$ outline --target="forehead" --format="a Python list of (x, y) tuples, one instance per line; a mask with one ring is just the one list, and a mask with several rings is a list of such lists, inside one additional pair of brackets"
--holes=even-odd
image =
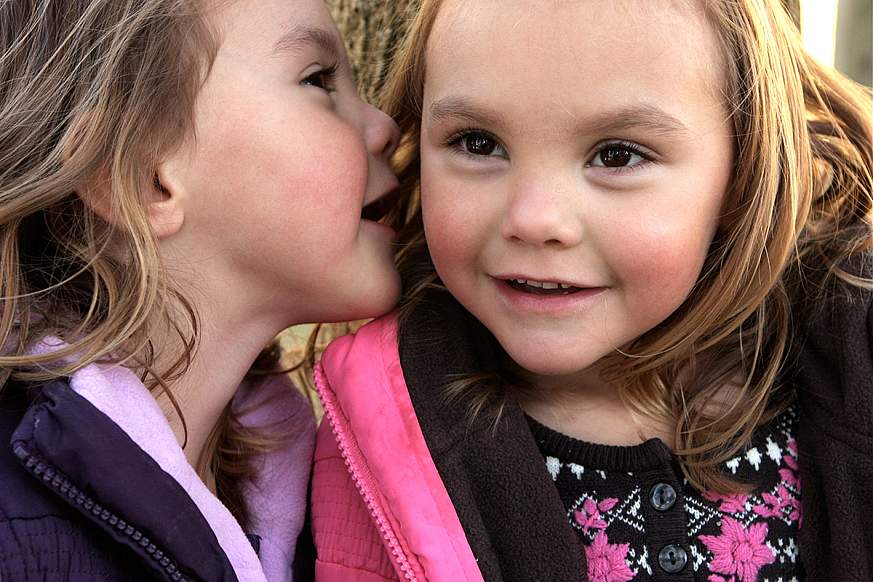
[(320, 0), (218, 0), (207, 13), (219, 33), (224, 50), (249, 47), (261, 52), (277, 50), (292, 51), (307, 43), (341, 52), (343, 46), (335, 25), (324, 3)]
[(679, 99), (721, 101), (723, 66), (715, 33), (698, 3), (678, 0), (555, 0), (541, 1), (519, 0), (445, 0), (436, 20), (427, 44), (425, 93), (435, 98), (434, 91), (460, 91), (487, 95), (492, 102), (505, 101), (507, 106), (522, 105), (516, 97), (534, 92), (539, 100), (546, 100), (558, 107), (566, 106), (569, 96), (592, 105), (615, 99), (633, 100), (635, 96), (664, 100)]

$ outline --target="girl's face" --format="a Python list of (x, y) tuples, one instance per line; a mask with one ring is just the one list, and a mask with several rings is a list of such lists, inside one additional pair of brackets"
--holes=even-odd
[(392, 307), (399, 295), (399, 279), (392, 265), (392, 230), (362, 217), (362, 207), (394, 190), (397, 184), (387, 162), (397, 143), (397, 126), (383, 113), (364, 103), (357, 94), (342, 40), (321, 0), (241, 0), (220, 3), (208, 14), (221, 42), (216, 58), (196, 101), (194, 136), (163, 168), (185, 199), (185, 222), (174, 243), (189, 254), (185, 263), (226, 285), (226, 293), (217, 302), (237, 300), (236, 295), (266, 317), (279, 318), (286, 324), (308, 321), (333, 321), (379, 315)]
[(422, 124), (422, 201), (426, 238), (439, 276), (454, 296), (492, 332), (510, 356), (540, 382), (597, 382), (596, 362), (653, 328), (677, 309), (695, 285), (717, 226), (734, 156), (730, 120), (720, 97), (721, 69), (716, 40), (702, 13), (683, 2), (552, 2), (532, 4), (522, 0), (446, 0), (428, 41)]

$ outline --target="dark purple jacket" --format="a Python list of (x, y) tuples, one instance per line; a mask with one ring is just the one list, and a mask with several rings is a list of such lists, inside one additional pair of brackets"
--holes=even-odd
[(285, 382), (273, 382), (250, 392), (263, 404), (269, 398), (267, 418), (262, 415), (252, 424), (277, 423), (293, 429), (287, 448), (265, 457), (257, 481), (245, 490), (253, 515), (252, 531), (245, 534), (223, 505), (211, 495), (187, 463), (157, 405), (142, 385), (136, 386), (121, 374), (101, 373), (98, 366), (87, 373), (29, 389), (19, 384), (6, 385), (0, 396), (0, 454), (0, 580), (6, 582), (32, 580), (206, 580), (210, 581), (275, 580), (290, 581), (298, 536), (303, 528), (306, 490), (314, 435), (312, 413), (298, 392), (287, 389)]

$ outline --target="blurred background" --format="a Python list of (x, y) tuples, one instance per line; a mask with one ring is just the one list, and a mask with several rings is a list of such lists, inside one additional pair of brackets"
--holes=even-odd
[[(782, 2), (800, 28), (806, 50), (822, 63), (836, 68), (854, 80), (868, 86), (873, 85), (873, 0), (769, 0), (775, 2)], [(391, 52), (401, 38), (419, 0), (325, 0), (345, 38), (361, 92), (369, 101), (374, 102), (385, 76)], [(303, 359), (307, 343), (316, 326), (309, 325), (290, 328), (280, 338), (282, 346), (287, 354), (285, 362), (290, 367)], [(353, 330), (362, 322), (347, 324), (325, 326), (314, 343), (317, 353), (333, 338)], [(307, 384), (302, 380), (310, 371), (302, 368), (293, 373), (299, 386)]]
[(798, 8), (800, 26), (806, 50), (822, 63), (833, 66), (855, 80), (868, 86), (873, 85), (873, 0), (800, 0)]

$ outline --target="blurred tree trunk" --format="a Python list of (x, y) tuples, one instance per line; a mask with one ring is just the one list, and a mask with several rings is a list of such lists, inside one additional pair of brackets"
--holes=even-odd
[(364, 0), (326, 0), (327, 5), (337, 23), (345, 41), (362, 95), (372, 103), (382, 85), (392, 52), (402, 38), (408, 22), (418, 5), (418, 0), (396, 0), (386, 1)]

